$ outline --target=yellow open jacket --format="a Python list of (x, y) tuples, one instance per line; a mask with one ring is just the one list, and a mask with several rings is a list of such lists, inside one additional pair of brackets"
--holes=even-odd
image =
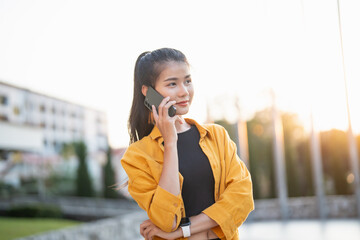
[[(248, 215), (254, 208), (252, 189), (252, 183), (250, 174), (245, 165), (237, 155), (236, 145), (229, 137), (225, 129), (219, 125), (213, 124), (201, 125), (191, 119), (185, 118), (186, 122), (196, 126), (200, 134), (200, 146), (208, 158), (213, 172), (215, 183), (214, 189), (215, 199), (215, 203), (202, 212), (208, 216), (220, 225), (212, 229), (215, 234), (221, 239), (232, 240), (239, 239), (237, 228), (244, 222)], [(178, 227), (181, 219), (185, 215), (184, 206), (181, 195), (176, 196), (166, 191), (158, 185), (163, 167), (163, 152), (164, 154), (163, 139), (159, 130), (155, 125), (151, 133), (147, 136), (129, 146), (124, 155), (121, 161), (123, 167), (128, 175), (129, 180), (128, 190), (130, 194), (142, 209), (146, 211), (150, 220), (161, 229), (167, 232), (173, 231), (172, 226), (176, 214)], [(179, 172), (180, 188), (182, 188), (183, 178)]]

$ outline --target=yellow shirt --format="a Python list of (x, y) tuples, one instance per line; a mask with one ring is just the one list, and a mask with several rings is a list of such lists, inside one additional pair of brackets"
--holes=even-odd
[[(186, 122), (197, 127), (200, 134), (200, 147), (208, 158), (213, 172), (215, 184), (214, 189), (215, 199), (215, 203), (202, 212), (215, 221), (219, 226), (213, 228), (212, 230), (219, 238), (229, 240), (235, 240), (239, 239), (237, 229), (246, 219), (248, 215), (254, 208), (252, 185), (250, 174), (245, 165), (237, 155), (236, 144), (230, 139), (228, 134), (224, 128), (219, 125), (213, 124), (200, 125), (196, 121), (186, 118)], [(121, 162), (129, 178), (128, 186), (128, 190), (130, 194), (142, 209), (146, 211), (150, 220), (156, 225), (164, 231), (169, 232), (173, 231), (172, 227), (175, 216), (177, 216), (177, 227), (179, 225), (181, 218), (185, 216), (184, 206), (181, 195), (176, 196), (163, 189), (158, 185), (162, 171), (164, 150), (162, 137), (159, 129), (155, 126), (151, 133), (147, 136), (129, 146), (124, 155)], [(182, 188), (183, 178), (179, 172), (180, 186), (180, 190)]]

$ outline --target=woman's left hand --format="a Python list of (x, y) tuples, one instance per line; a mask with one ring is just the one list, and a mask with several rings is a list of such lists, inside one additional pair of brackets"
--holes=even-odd
[(165, 232), (163, 231), (154, 224), (152, 223), (150, 219), (147, 220), (140, 224), (140, 233), (145, 239), (146, 240), (152, 240), (154, 235), (162, 238), (165, 239), (174, 239), (172, 233)]

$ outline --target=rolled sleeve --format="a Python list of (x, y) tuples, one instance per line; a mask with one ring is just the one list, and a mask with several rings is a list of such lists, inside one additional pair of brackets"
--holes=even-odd
[[(149, 216), (150, 219), (154, 219), (154, 222), (157, 226), (161, 226), (155, 223), (155, 220), (159, 221), (159, 224), (162, 222), (167, 222), (166, 219), (174, 219), (176, 215), (177, 222), (176, 226), (180, 225), (181, 215), (181, 208), (182, 198), (180, 194), (176, 196), (162, 188), (162, 187), (158, 185), (153, 198), (152, 202), (153, 206), (150, 207)], [(172, 230), (173, 221), (170, 226), (164, 226), (162, 229), (167, 232), (171, 232)]]
[(176, 216), (176, 226), (178, 226), (180, 222), (182, 214), (182, 200), (181, 193), (177, 196), (167, 191), (158, 185), (151, 175), (141, 171), (137, 171), (138, 175), (134, 177), (129, 177), (129, 181), (128, 190), (130, 194), (140, 207), (146, 211), (150, 220), (157, 226), (161, 229), (166, 232), (170, 232), (174, 230), (172, 227)]

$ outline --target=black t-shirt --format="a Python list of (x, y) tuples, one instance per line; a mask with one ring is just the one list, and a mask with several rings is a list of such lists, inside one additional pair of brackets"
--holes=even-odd
[(184, 132), (178, 134), (178, 140), (177, 144), (178, 150), (179, 170), (183, 177), (184, 178), (182, 190), (182, 196), (184, 203), (186, 216), (189, 217), (200, 214), (204, 210), (215, 202), (214, 197), (214, 176), (208, 159), (202, 150), (199, 144), (200, 136), (199, 132), (195, 125), (191, 125), (190, 129)]

